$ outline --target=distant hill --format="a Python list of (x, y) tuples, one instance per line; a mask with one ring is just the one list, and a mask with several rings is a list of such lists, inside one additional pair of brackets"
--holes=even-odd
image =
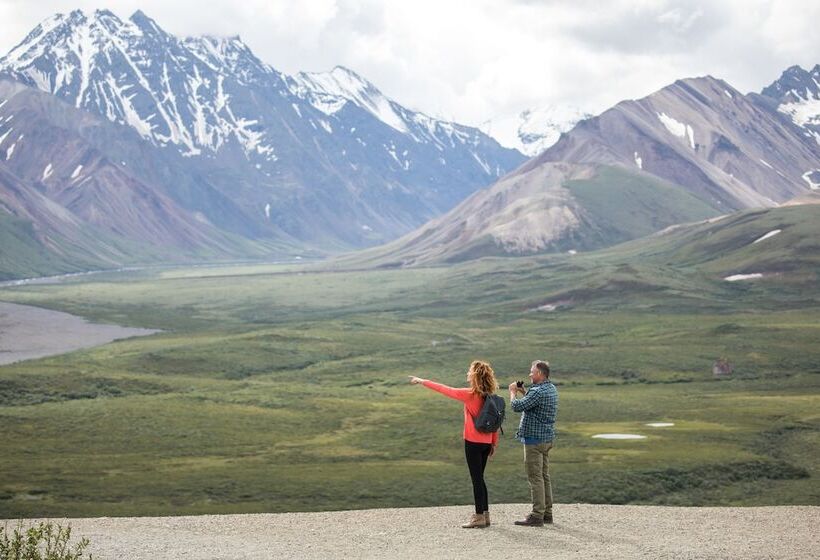
[(649, 234), (672, 224), (699, 220), (718, 215), (718, 210), (684, 190), (650, 175), (615, 166), (550, 163), (511, 174), (491, 187), (472, 196), (443, 217), (433, 220), (415, 232), (386, 245), (340, 258), (337, 262), (386, 267), (456, 262), (484, 256), (519, 255), (550, 251), (588, 251)]

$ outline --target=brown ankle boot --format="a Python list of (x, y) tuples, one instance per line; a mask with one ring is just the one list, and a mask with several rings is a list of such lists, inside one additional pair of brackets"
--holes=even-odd
[(490, 519), (490, 515), (488, 511), (485, 511), (484, 514), (485, 521), (486, 527), (489, 527), (491, 524)]
[(531, 513), (523, 520), (518, 521), (518, 520), (513, 523), (516, 525), (522, 526), (539, 527), (543, 527), (544, 523), (543, 516)]
[(485, 528), (487, 525), (483, 514), (473, 514), (471, 517), (469, 522), (462, 525), (462, 528)]

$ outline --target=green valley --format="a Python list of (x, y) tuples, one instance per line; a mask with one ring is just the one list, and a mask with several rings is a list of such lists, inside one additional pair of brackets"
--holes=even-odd
[[(820, 205), (740, 213), (668, 231), (597, 252), (479, 260), (448, 267), (346, 271), (333, 264), (161, 269), (101, 275), (52, 284), (0, 288), (0, 300), (58, 309), (103, 322), (162, 329), (162, 333), (59, 356), (0, 367), (0, 517), (156, 515), (397, 507), (470, 503), (471, 493), (463, 456), (460, 404), (406, 382), (409, 374), (460, 385), (471, 359), (489, 359), (503, 385), (524, 377), (532, 359), (549, 359), (560, 394), (557, 443), (552, 459), (557, 502), (723, 505), (819, 504), (820, 444), (820, 289)], [(491, 502), (528, 501), (520, 444), (512, 439), (519, 416), (509, 411), (501, 448), (486, 471)], [(735, 368), (731, 376), (713, 376), (713, 363), (723, 357)], [(605, 440), (591, 437), (611, 432), (644, 435), (640, 440)], [(729, 282), (725, 276), (760, 273), (759, 278)]]

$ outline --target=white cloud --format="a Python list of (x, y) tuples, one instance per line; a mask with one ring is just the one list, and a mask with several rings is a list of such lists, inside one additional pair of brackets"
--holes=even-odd
[[(336, 64), (352, 68), (404, 105), (469, 124), (547, 104), (572, 104), (591, 111), (600, 111), (622, 99), (642, 97), (680, 78), (710, 74), (722, 78), (743, 91), (759, 91), (795, 63), (811, 68), (820, 61), (820, 37), (814, 28), (820, 17), (820, 0), (610, 0), (607, 4), (590, 0), (415, 0), (411, 3), (386, 0), (210, 0), (206, 5), (194, 0), (109, 0), (106, 7), (125, 18), (139, 8), (169, 32), (182, 36), (199, 34), (240, 35), (262, 60), (285, 72), (330, 70)], [(99, 8), (101, 0), (0, 0), (0, 52), (6, 52), (41, 20), (55, 12)]]

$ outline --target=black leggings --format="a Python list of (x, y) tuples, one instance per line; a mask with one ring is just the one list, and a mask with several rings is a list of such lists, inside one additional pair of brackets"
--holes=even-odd
[(484, 479), (484, 471), (493, 445), (486, 443), (478, 443), (465, 440), (465, 455), (472, 482), (476, 513), (481, 514), (488, 510), (488, 494), (486, 485)]

